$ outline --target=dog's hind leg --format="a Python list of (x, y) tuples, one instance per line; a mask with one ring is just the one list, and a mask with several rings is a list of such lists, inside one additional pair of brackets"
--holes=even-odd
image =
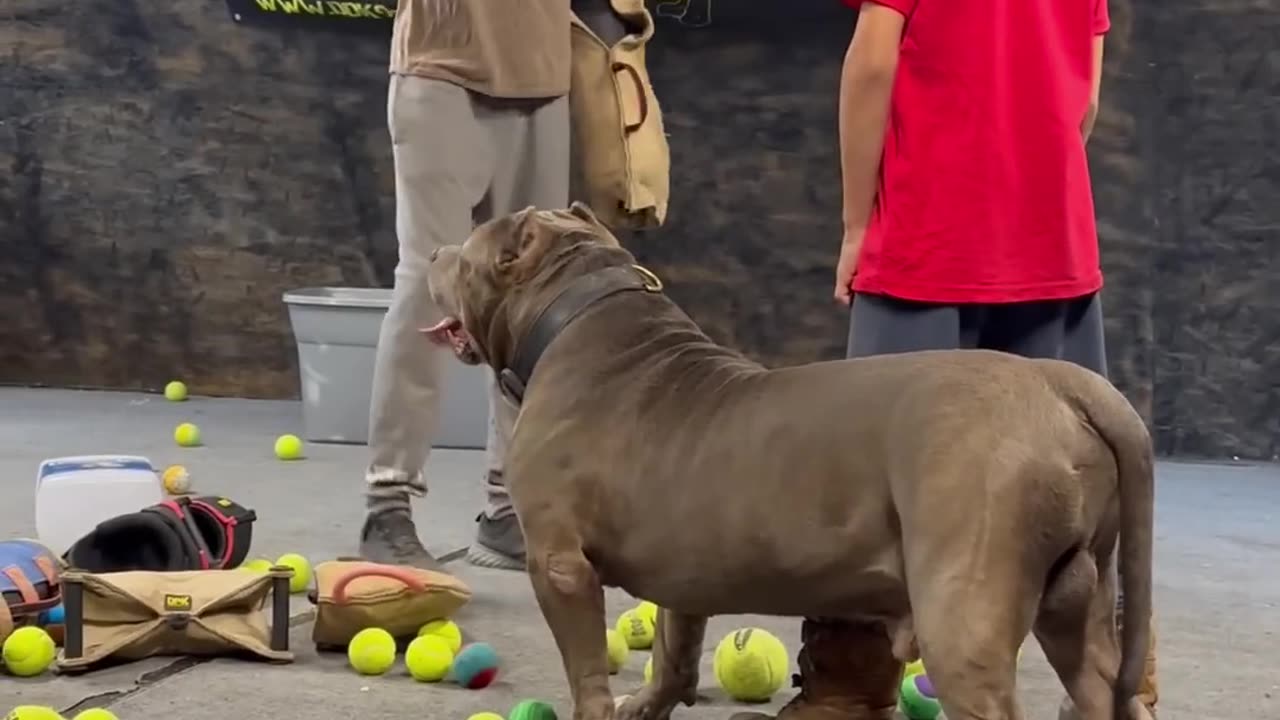
[(705, 633), (707, 617), (688, 615), (662, 608), (659, 615), (652, 652), (653, 663), (653, 680), (634, 695), (624, 700), (616, 713), (617, 720), (667, 720), (677, 703), (694, 706), (699, 678), (699, 664)]
[[(1115, 577), (1109, 557), (1099, 560), (1088, 550), (1076, 550), (1049, 584), (1034, 630), (1049, 662), (1058, 675), (1076, 709), (1066, 714), (1084, 720), (1113, 720), (1113, 688), (1120, 662), (1120, 654), (1115, 625)], [(1114, 720), (1150, 720), (1151, 715), (1136, 697), (1130, 700), (1127, 715)]]
[(994, 550), (988, 551), (929, 553), (941, 562), (908, 564), (909, 586), (917, 641), (927, 673), (948, 720), (1023, 720), (1015, 692), (1017, 653), (1031, 626), (1040, 589), (1022, 575), (1018, 558)]
[(554, 544), (530, 544), (548, 549), (527, 555), (528, 570), (540, 609), (551, 631), (561, 654), (574, 703), (573, 720), (610, 720), (615, 709), (609, 686), (603, 589), (597, 573), (580, 548), (566, 543)]

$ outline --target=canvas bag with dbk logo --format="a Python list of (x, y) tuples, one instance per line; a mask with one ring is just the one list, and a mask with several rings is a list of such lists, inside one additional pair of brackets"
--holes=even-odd
[(654, 21), (641, 0), (598, 0), (610, 4), (614, 13), (627, 25), (626, 35), (609, 45), (591, 27), (591, 15), (582, 10), (571, 21), (572, 65), (570, 100), (577, 161), (584, 198), (600, 220), (613, 229), (642, 229), (660, 226), (665, 220), (669, 197), (670, 156), (659, 103), (651, 85), (646, 64), (646, 47), (654, 33)]

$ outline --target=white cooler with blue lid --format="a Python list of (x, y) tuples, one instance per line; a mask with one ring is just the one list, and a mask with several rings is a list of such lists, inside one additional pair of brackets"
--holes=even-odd
[(94, 455), (54, 458), (43, 461), (39, 466), (35, 496), (35, 519), (37, 538), (59, 557), (73, 544), (103, 521), (121, 515), (133, 513), (163, 501), (164, 494), (160, 479), (149, 459), (140, 456), (120, 455)]

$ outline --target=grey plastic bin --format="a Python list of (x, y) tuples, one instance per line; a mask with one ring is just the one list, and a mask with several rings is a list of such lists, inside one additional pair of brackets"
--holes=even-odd
[[(367, 444), (369, 409), (376, 350), (381, 324), (391, 301), (390, 289), (320, 287), (295, 290), (283, 294), (297, 346), (305, 436), (308, 441)], [(486, 442), (489, 409), (487, 391), (489, 369), (464, 365), (448, 356), (440, 358), (442, 387), (441, 426), (433, 445), (438, 447), (483, 448)]]

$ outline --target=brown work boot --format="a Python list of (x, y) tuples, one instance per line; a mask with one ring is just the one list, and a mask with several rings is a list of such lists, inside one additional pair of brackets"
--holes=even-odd
[[(846, 621), (805, 619), (801, 631), (802, 647), (797, 656), (798, 671), (792, 682), (799, 689), (798, 694), (781, 709), (775, 720), (893, 720), (898, 698), (903, 665), (893, 656), (889, 635), (881, 623), (855, 623)], [(730, 720), (761, 720), (770, 717), (762, 713), (735, 713)]]

